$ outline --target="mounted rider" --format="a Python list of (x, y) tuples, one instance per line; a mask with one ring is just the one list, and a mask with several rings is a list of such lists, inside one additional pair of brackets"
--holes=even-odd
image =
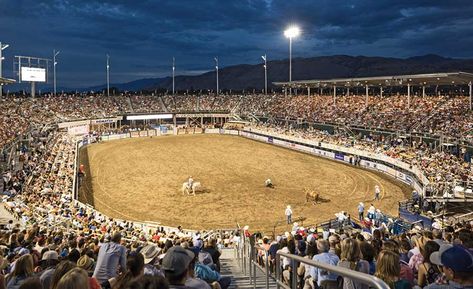
[(275, 187), (274, 186), (271, 179), (270, 180), (269, 178), (265, 180), (265, 186), (271, 188)]
[(188, 180), (188, 184), (187, 185), (188, 189), (192, 189), (192, 184), (193, 186), (194, 181), (192, 177), (193, 176), (189, 176)]

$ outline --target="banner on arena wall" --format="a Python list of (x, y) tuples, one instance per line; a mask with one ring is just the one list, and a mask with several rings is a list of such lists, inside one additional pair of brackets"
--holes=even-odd
[(144, 120), (161, 119), (172, 119), (174, 115), (170, 114), (154, 114), (152, 115), (132, 115), (126, 116), (126, 119), (129, 120)]
[(130, 132), (130, 137), (134, 138), (139, 137), (140, 137), (140, 132), (138, 131), (134, 131)]
[(188, 114), (176, 114), (176, 118), (184, 118), (189, 117), (193, 118), (200, 117), (222, 117), (222, 118), (226, 117), (230, 117), (232, 115), (228, 114), (221, 114), (215, 113), (217, 114), (206, 113), (202, 114), (194, 113), (190, 113)]
[(89, 125), (87, 124), (88, 125), (84, 125), (72, 126), (68, 127), (68, 134), (71, 135), (84, 135), (89, 133)]
[(339, 153), (335, 153), (334, 156), (335, 159), (340, 160), (344, 160), (344, 154)]
[(90, 121), (88, 120), (82, 120), (80, 121), (74, 121), (68, 122), (58, 123), (58, 128), (67, 128), (75, 126), (88, 125), (90, 124)]
[(273, 143), (273, 137), (268, 137), (268, 141), (269, 143)]
[(405, 175), (405, 178), (406, 182), (409, 182), (407, 183), (412, 184), (413, 182), (413, 180), (411, 176), (407, 175)]
[(113, 118), (108, 118), (98, 119), (90, 120), (90, 122), (92, 125), (103, 124), (114, 123), (118, 121), (123, 119), (123, 117), (115, 117)]

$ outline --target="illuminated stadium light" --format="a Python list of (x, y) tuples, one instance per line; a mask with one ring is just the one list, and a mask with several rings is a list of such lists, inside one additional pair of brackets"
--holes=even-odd
[(284, 33), (285, 37), (289, 38), (293, 38), (298, 36), (300, 35), (300, 31), (299, 27), (295, 26), (291, 26), (285, 30)]
[(53, 85), (54, 95), (56, 95), (56, 65), (59, 63), (56, 61), (56, 57), (59, 55), (60, 51), (53, 50)]

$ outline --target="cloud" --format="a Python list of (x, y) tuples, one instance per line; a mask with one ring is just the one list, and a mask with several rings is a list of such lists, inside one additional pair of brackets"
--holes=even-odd
[[(257, 63), (261, 53), (267, 53), (269, 59), (288, 58), (288, 43), (281, 33), (291, 22), (300, 25), (303, 33), (300, 38), (294, 40), (294, 56), (311, 56), (336, 54), (404, 57), (432, 53), (453, 57), (466, 57), (473, 54), (473, 23), (471, 19), (473, 8), (471, 0), (442, 1), (381, 0), (377, 1), (334, 0), (289, 0), (285, 1), (263, 0), (174, 0), (144, 0), (140, 1), (112, 0), (0, 0), (0, 25), (2, 29), (1, 40), (12, 45), (6, 52), (6, 62), (12, 63), (13, 55), (22, 54), (45, 56), (52, 54), (53, 49), (61, 49), (58, 80), (68, 86), (101, 84), (105, 53), (112, 55), (113, 67), (118, 81), (127, 81), (142, 75), (169, 75), (168, 65), (175, 56), (181, 71), (205, 71), (207, 66), (211, 70), (213, 57), (218, 55), (222, 66), (243, 63)], [(4, 64), (4, 75), (11, 76), (11, 65)]]

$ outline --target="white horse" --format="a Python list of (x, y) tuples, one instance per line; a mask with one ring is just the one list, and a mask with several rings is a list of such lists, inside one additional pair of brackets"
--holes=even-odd
[(192, 194), (195, 195), (196, 191), (202, 190), (202, 187), (200, 182), (193, 182), (192, 187), (193, 188), (189, 188), (188, 183), (189, 182), (184, 182), (181, 189), (183, 194), (187, 193), (189, 196), (192, 192)]

